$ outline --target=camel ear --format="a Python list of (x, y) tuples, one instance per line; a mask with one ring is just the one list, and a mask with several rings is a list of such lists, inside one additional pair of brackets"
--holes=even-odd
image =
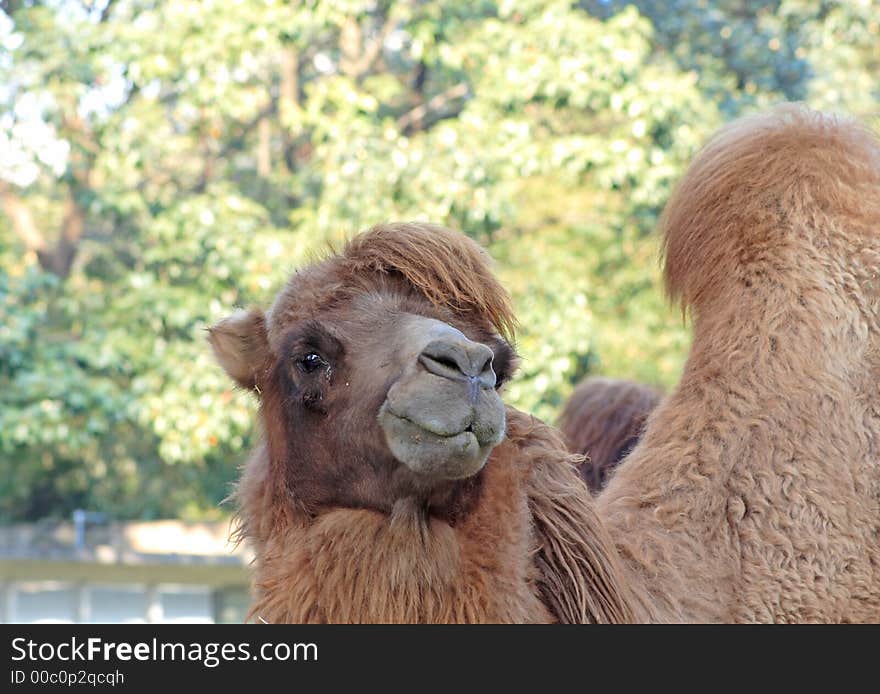
[(237, 311), (208, 330), (209, 334), (208, 338), (218, 362), (236, 383), (245, 389), (256, 389), (257, 374), (264, 365), (269, 354), (269, 350), (264, 313), (258, 309)]

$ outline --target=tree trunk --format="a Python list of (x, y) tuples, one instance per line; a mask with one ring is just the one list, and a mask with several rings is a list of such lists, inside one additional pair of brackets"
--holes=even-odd
[(284, 162), (288, 172), (293, 172), (296, 167), (296, 152), (297, 144), (291, 132), (291, 128), (300, 103), (299, 55), (295, 46), (291, 45), (284, 48), (281, 58), (281, 77), (279, 107), (279, 112), (283, 142)]
[(86, 224), (86, 213), (76, 197), (76, 191), (73, 184), (69, 184), (64, 204), (60, 235), (54, 247), (50, 247), (25, 201), (4, 183), (0, 182), (0, 199), (4, 211), (11, 220), (13, 230), (22, 241), (27, 251), (34, 252), (41, 267), (61, 278), (66, 278), (70, 273), (81, 239), (85, 232)]
[(264, 116), (258, 123), (257, 167), (257, 172), (260, 177), (267, 178), (271, 175), (271, 123), (268, 116)]

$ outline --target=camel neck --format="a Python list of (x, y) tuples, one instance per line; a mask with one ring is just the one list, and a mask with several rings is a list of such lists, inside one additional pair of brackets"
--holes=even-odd
[(535, 551), (526, 496), (521, 482), (523, 472), (496, 454), (485, 470), (489, 480), (474, 509), (456, 525), (427, 515), (419, 504), (399, 502), (390, 514), (364, 509), (339, 508), (327, 510), (309, 521), (296, 522), (257, 548), (260, 559), (255, 572), (256, 600), (252, 614), (269, 622), (424, 622), (547, 622), (552, 618), (535, 591), (531, 558)]

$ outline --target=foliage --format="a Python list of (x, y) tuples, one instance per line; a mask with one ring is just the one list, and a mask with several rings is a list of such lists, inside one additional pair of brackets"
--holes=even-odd
[(390, 219), (428, 219), (459, 228), (489, 248), (519, 310), (522, 371), (507, 390), (508, 401), (551, 420), (577, 380), (595, 371), (670, 386), (677, 378), (689, 339), (680, 315), (660, 294), (657, 242), (650, 232), (674, 181), (707, 135), (726, 119), (787, 97), (872, 117), (878, 100), (878, 16), (873, 3), (782, 0), (760, 4), (723, 0), (640, 2), (337, 0), (219, 2), (215, 0), (48, 0), (0, 3), (0, 419), (0, 519), (65, 515), (77, 507), (101, 509), (120, 517), (215, 516), (251, 440), (254, 402), (232, 387), (210, 358), (203, 329), (238, 306), (267, 302), (290, 270), (360, 229)]

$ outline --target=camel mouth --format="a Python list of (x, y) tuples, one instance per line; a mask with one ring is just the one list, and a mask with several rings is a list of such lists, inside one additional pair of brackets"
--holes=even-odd
[(465, 433), (470, 433), (476, 435), (472, 422), (463, 428), (451, 431), (449, 427), (442, 425), (438, 425), (437, 422), (429, 422), (421, 423), (416, 421), (411, 417), (393, 411), (389, 406), (386, 413), (390, 417), (402, 420), (417, 429), (423, 432), (441, 439), (450, 439)]
[(423, 418), (429, 421), (417, 421), (413, 416), (396, 413), (386, 403), (379, 412), (379, 421), (391, 452), (398, 461), (417, 474), (437, 479), (447, 480), (462, 479), (472, 476), (481, 470), (493, 448), (504, 439), (504, 417), (502, 408), (500, 422), (496, 420), (487, 426), (470, 420), (465, 427), (450, 427), (440, 418)]

